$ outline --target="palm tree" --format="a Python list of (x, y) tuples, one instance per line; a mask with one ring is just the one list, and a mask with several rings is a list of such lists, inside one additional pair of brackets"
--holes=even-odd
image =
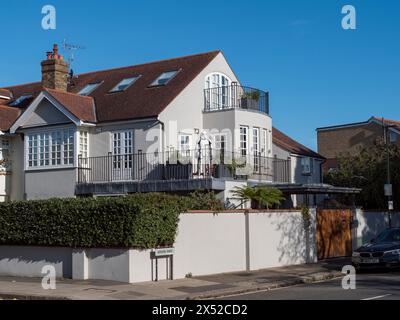
[(269, 209), (272, 205), (280, 205), (285, 198), (280, 190), (275, 188), (269, 187), (253, 187), (255, 188), (245, 186), (241, 187), (235, 187), (232, 192), (235, 196), (243, 200), (252, 201), (257, 201), (260, 209), (263, 204)]

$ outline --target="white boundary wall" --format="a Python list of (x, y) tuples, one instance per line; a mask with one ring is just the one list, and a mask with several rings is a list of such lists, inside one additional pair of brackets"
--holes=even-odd
[[(389, 228), (389, 215), (387, 212), (377, 211), (367, 211), (360, 209), (356, 209), (355, 218), (355, 224), (353, 238), (353, 248), (357, 248), (375, 238), (379, 233), (383, 231), (387, 228)], [(400, 227), (400, 213), (398, 212), (391, 213), (392, 227)]]
[(56, 267), (57, 277), (71, 278), (79, 280), (99, 279), (133, 283), (158, 280), (185, 278), (189, 274), (196, 276), (230, 272), (249, 271), (273, 267), (317, 262), (315, 240), (315, 210), (311, 210), (312, 222), (311, 231), (306, 234), (301, 211), (239, 212), (228, 212), (216, 214), (205, 212), (182, 214), (180, 218), (179, 229), (173, 258), (167, 257), (155, 258), (153, 250), (101, 249), (79, 249), (32, 247), (0, 246), (0, 276), (42, 277), (41, 270), (44, 265), (52, 265)]

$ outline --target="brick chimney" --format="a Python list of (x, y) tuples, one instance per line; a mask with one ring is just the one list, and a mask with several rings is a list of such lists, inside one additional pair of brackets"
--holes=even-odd
[(42, 86), (46, 88), (59, 90), (62, 91), (67, 91), (68, 81), (69, 66), (67, 62), (63, 60), (63, 56), (58, 54), (58, 46), (56, 43), (53, 48), (53, 52), (47, 52), (47, 60), (42, 61), (41, 65), (42, 69)]

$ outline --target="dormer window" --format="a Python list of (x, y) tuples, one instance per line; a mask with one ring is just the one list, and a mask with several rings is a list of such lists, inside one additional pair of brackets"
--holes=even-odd
[(151, 87), (167, 85), (178, 73), (181, 70), (177, 70), (173, 71), (170, 71), (162, 73), (150, 86)]
[(78, 94), (83, 96), (87, 96), (89, 95), (95, 90), (103, 83), (101, 82), (96, 82), (98, 83), (94, 83), (86, 85)]
[(137, 77), (133, 77), (124, 79), (116, 86), (110, 91), (110, 93), (121, 92), (126, 90), (138, 80), (141, 76), (135, 76)]

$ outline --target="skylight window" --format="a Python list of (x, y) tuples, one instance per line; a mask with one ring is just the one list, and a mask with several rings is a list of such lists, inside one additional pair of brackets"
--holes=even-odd
[(165, 85), (175, 77), (180, 70), (176, 70), (174, 71), (170, 71), (162, 73), (150, 86), (152, 87), (157, 86), (161, 86)]
[(21, 96), (9, 105), (13, 107), (14, 107), (19, 105), (23, 103), (26, 100), (32, 98), (32, 95), (24, 95), (22, 96)]
[(78, 94), (83, 96), (87, 96), (89, 95), (103, 83), (101, 82), (97, 82), (99, 83), (94, 83), (86, 85)]
[(124, 79), (116, 86), (109, 92), (112, 93), (124, 91), (126, 90), (137, 81), (140, 77), (141, 76), (135, 76), (137, 77), (128, 78)]

